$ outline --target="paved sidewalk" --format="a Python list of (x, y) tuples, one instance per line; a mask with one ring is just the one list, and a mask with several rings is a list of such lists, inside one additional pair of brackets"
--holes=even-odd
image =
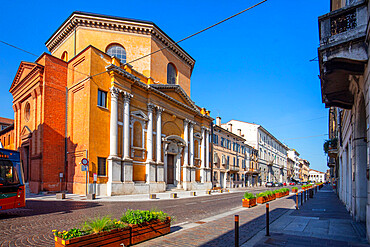
[(313, 199), (309, 199), (299, 210), (292, 209), (270, 225), (270, 237), (265, 237), (265, 230), (260, 231), (259, 233), (243, 245), (243, 247), (250, 246), (369, 246), (366, 239), (366, 231), (365, 224), (353, 221), (351, 217), (343, 205), (332, 190), (330, 186), (324, 186), (322, 190), (315, 194)]
[[(140, 244), (138, 246), (205, 246), (234, 246), (234, 215), (237, 214), (240, 216), (240, 243), (243, 243), (254, 236), (265, 227), (265, 205), (258, 205), (252, 208), (245, 208), (241, 207), (241, 197), (240, 200), (240, 206), (229, 212), (197, 221), (192, 223), (179, 225), (171, 227), (172, 233)], [(295, 204), (293, 196), (278, 199), (270, 202), (270, 218), (272, 222), (277, 219), (292, 208)]]

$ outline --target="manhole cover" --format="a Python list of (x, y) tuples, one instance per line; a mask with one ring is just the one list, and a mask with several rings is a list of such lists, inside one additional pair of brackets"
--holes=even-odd
[(327, 210), (325, 209), (312, 209), (312, 211), (316, 211), (323, 212)]

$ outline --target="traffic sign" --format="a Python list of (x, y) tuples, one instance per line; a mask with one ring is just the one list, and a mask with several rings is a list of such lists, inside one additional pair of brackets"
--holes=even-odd
[(88, 161), (86, 158), (84, 158), (81, 160), (81, 164), (84, 165), (88, 165), (89, 162)]
[(81, 171), (88, 171), (88, 165), (81, 165)]

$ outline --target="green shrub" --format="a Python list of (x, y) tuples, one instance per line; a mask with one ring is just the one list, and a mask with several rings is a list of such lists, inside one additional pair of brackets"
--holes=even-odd
[(294, 189), (298, 190), (298, 187), (292, 187), (292, 189)]
[(114, 224), (109, 216), (105, 216), (103, 217), (99, 217), (92, 219), (90, 219), (84, 223), (82, 228), (85, 232), (92, 233), (97, 233), (113, 229), (114, 228)]
[(267, 196), (271, 196), (273, 193), (272, 192), (268, 190), (269, 191), (265, 191), (265, 193)]
[(158, 212), (150, 210), (130, 210), (130, 209), (123, 213), (123, 214), (121, 218), (121, 221), (125, 223), (132, 224), (142, 224), (142, 223), (157, 219), (161, 221), (165, 221), (168, 216), (169, 215), (161, 211)]
[(263, 192), (256, 194), (256, 197), (264, 197), (267, 195)]
[(247, 199), (253, 199), (257, 197), (253, 194), (248, 192), (247, 192), (244, 193), (244, 198)]

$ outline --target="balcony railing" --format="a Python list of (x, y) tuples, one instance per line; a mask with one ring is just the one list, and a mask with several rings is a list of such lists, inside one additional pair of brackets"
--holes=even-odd
[(353, 96), (349, 88), (349, 75), (362, 75), (364, 72), (365, 64), (368, 59), (366, 46), (365, 42), (367, 26), (367, 2), (363, 0), (356, 3), (334, 11), (319, 17), (319, 24), (320, 46), (318, 50), (319, 56), (320, 73), (323, 103), (325, 103), (326, 107), (335, 106), (347, 109), (351, 109), (354, 101)]

